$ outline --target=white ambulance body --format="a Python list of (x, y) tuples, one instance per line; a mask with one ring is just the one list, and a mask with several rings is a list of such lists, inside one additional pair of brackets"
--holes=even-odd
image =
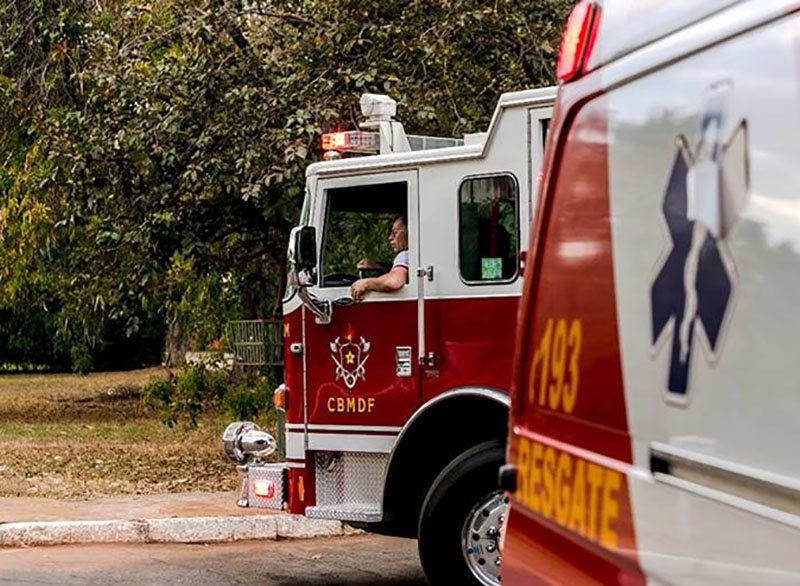
[[(697, 49), (699, 53), (609, 94), (609, 109), (620, 114), (608, 128), (619, 148), (609, 148), (611, 211), (622, 229), (613, 231), (615, 270), (620, 277), (617, 300), (624, 377), (633, 383), (626, 393), (636, 464), (645, 469), (649, 460), (664, 459), (672, 472), (631, 483), (641, 564), (655, 582), (694, 584), (800, 584), (800, 312), (796, 306), (800, 293), (800, 16), (798, 3), (757, 0), (733, 6), (656, 44), (639, 52), (636, 58), (662, 62)], [(641, 293), (656, 277), (653, 259), (668, 253), (670, 242), (663, 218), (652, 212), (653, 198), (664, 197), (663, 180), (673, 162), (667, 146), (682, 134), (693, 148), (700, 140), (698, 126), (717, 90), (724, 92), (722, 144), (726, 145), (743, 123), (747, 133), (743, 160), (735, 150), (722, 148), (719, 166), (723, 174), (748, 174), (746, 201), (727, 232), (716, 237), (733, 289), (713, 348), (699, 319), (692, 324), (696, 336), (686, 395), (676, 395), (662, 387), (661, 401), (652, 401), (656, 383), (663, 383), (670, 363), (669, 338), (682, 335), (676, 322), (653, 345), (653, 333), (636, 325), (650, 322), (651, 306)], [(686, 14), (723, 8), (733, 1), (704, 2)], [(631, 12), (624, 1), (608, 3), (609, 14)], [(631, 18), (659, 20), (658, 7)], [(726, 200), (703, 193), (724, 214)], [(634, 277), (646, 273), (644, 282)]]
[[(636, 584), (737, 585), (800, 584), (800, 146), (800, 2), (774, 0), (632, 1), (581, 2), (594, 13), (595, 25), (588, 24), (588, 54), (576, 75), (562, 84), (548, 142), (539, 212), (530, 245), (512, 398), (512, 425), (506, 486), (513, 494), (503, 557), (503, 584)], [(582, 345), (566, 344), (567, 383), (580, 374), (567, 404), (538, 386), (548, 325), (563, 320), (582, 333)], [(584, 483), (583, 471), (593, 466), (608, 482)], [(553, 470), (536, 457), (552, 452)], [(554, 381), (551, 368), (540, 380)]]

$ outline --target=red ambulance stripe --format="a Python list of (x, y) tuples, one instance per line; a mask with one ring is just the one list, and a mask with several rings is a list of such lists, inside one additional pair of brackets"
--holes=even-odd
[(646, 579), (636, 564), (611, 555), (600, 547), (579, 540), (555, 524), (537, 521), (513, 507), (507, 520), (506, 539), (503, 549), (501, 577), (503, 585), (534, 586), (546, 585), (559, 586), (595, 586), (603, 584), (627, 586), (646, 586)]
[[(628, 463), (632, 462), (620, 358), (612, 253), (610, 208), (608, 193), (605, 99), (600, 97), (582, 108), (569, 129), (556, 182), (541, 227), (539, 255), (534, 264), (532, 279), (537, 287), (527, 298), (533, 318), (522, 326), (530, 329), (532, 334), (523, 359), (524, 367), (517, 380), (518, 423), (541, 434)], [(562, 399), (554, 402), (550, 388), (563, 386)], [(559, 349), (558, 338), (559, 321), (567, 333)], [(576, 396), (570, 402), (563, 399), (571, 393)], [(540, 353), (539, 364), (535, 364), (537, 349)]]
[(608, 175), (606, 99), (602, 94), (582, 105), (576, 100), (585, 99), (587, 88), (579, 83), (562, 87), (546, 156), (546, 170), (536, 228), (532, 231), (531, 254), (521, 306), (512, 389), (512, 421), (510, 459), (519, 468), (518, 489), (512, 498), (503, 556), (503, 585), (526, 584), (646, 584), (637, 562), (635, 534), (627, 478), (632, 462), (632, 447), (628, 426), (620, 356), (613, 263)]

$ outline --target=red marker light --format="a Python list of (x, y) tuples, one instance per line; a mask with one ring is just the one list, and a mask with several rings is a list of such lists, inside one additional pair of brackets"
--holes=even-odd
[(273, 394), (273, 404), (275, 408), (282, 411), (286, 411), (287, 405), (287, 395), (288, 389), (285, 384), (281, 384), (278, 388), (276, 388)]
[(583, 1), (574, 7), (567, 22), (561, 44), (557, 68), (557, 77), (562, 83), (575, 78), (584, 71), (585, 65), (589, 60), (599, 22), (600, 8), (592, 2)]

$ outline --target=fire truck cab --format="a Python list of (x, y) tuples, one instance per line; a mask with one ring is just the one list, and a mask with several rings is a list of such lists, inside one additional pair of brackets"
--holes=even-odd
[(528, 253), (514, 367), (508, 465), (500, 476), (511, 498), (503, 540), (503, 586), (542, 584), (687, 585), (705, 586), (800, 584), (800, 363), (798, 359), (800, 250), (800, 2), (709, 0), (701, 2), (604, 0), (577, 4), (565, 32), (558, 72), (562, 81), (546, 150), (541, 193)]
[[(394, 117), (394, 102), (382, 95), (361, 98), (366, 130), (325, 135), (323, 143), (335, 156), (308, 167), (306, 195), (298, 225), (292, 232), (289, 247), (289, 285), (284, 305), (285, 381), (276, 393), (276, 401), (285, 413), (285, 432), (277, 438), (285, 450), (285, 462), (264, 464), (272, 439), (246, 423), (233, 423), (225, 433), (226, 450), (239, 465), (244, 478), (243, 504), (287, 509), (311, 517), (360, 523), (380, 532), (419, 538), (421, 562), (432, 584), (499, 585), (499, 536), (507, 503), (497, 484), (497, 471), (503, 462), (506, 442), (514, 331), (522, 281), (520, 268), (535, 206), (536, 184), (556, 90), (547, 88), (502, 95), (487, 132), (457, 140), (408, 136)], [(359, 303), (350, 296), (352, 283), (384, 272), (398, 262), (407, 268), (407, 282), (393, 292), (368, 292)], [(388, 235), (399, 226), (406, 228), (406, 255), (388, 249)], [(378, 150), (378, 155), (346, 156)]]

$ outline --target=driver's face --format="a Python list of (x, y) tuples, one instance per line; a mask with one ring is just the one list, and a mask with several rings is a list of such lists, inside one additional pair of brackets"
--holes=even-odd
[(389, 237), (389, 243), (396, 254), (408, 248), (407, 229), (402, 219), (399, 218), (394, 221)]

